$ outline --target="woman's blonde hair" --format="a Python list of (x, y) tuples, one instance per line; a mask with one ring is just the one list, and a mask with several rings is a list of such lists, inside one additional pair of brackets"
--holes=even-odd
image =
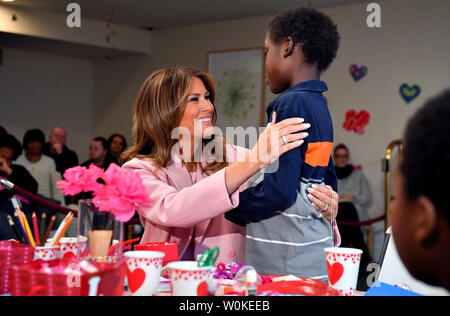
[[(210, 100), (214, 105), (215, 97), (215, 83), (210, 75), (197, 69), (186, 67), (159, 69), (152, 73), (145, 81), (139, 91), (133, 110), (133, 123), (134, 144), (122, 154), (121, 159), (123, 163), (134, 158), (144, 159), (149, 157), (158, 169), (167, 166), (171, 161), (172, 148), (179, 140), (171, 138), (172, 131), (179, 126), (185, 110), (189, 93), (189, 89), (194, 76), (202, 81), (210, 95)], [(226, 151), (226, 138), (215, 135), (209, 140), (203, 140), (204, 144), (211, 141), (221, 141), (223, 159), (211, 162), (204, 166), (199, 163), (194, 163), (205, 172), (210, 171), (215, 172), (227, 166)], [(214, 126), (217, 119), (216, 111), (214, 111), (212, 121)]]

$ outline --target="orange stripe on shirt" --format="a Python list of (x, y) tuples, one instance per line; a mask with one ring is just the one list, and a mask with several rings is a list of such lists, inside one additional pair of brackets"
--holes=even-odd
[(333, 142), (317, 142), (315, 143), (309, 143), (305, 156), (305, 163), (313, 167), (326, 167), (328, 166), (332, 150)]

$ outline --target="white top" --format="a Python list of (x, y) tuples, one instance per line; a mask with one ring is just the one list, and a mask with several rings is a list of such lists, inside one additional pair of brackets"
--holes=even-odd
[(38, 183), (38, 194), (56, 200), (60, 201), (63, 206), (64, 204), (64, 198), (63, 196), (56, 187), (56, 182), (61, 180), (61, 174), (56, 171), (56, 165), (54, 160), (48, 156), (42, 155), (40, 160), (34, 163), (29, 162), (24, 153), (16, 159), (16, 164), (21, 165), (26, 168)]
[(29, 161), (26, 157), (24, 153), (23, 154), (19, 156), (16, 162), (17, 164), (21, 165), (27, 169), (30, 173), (36, 172), (40, 172), (47, 173), (52, 171), (56, 171), (56, 166), (55, 162), (52, 158), (45, 155), (42, 155), (40, 160), (34, 163)]

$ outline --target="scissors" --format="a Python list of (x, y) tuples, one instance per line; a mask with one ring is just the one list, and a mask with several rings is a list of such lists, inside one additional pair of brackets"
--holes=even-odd
[(214, 247), (214, 248), (206, 250), (200, 257), (198, 260), (198, 267), (202, 267), (213, 266), (217, 259), (220, 251), (218, 247)]

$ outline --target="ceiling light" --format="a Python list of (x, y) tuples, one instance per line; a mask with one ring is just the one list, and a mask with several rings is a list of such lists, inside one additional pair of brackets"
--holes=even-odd
[(12, 2), (16, 0), (14, 0), (0, 0), (3, 2)]

